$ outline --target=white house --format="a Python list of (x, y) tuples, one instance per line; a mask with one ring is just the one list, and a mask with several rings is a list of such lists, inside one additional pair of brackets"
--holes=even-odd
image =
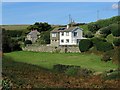
[(51, 32), (50, 38), (51, 40), (51, 45), (54, 46), (70, 45), (78, 45), (78, 44), (81, 39), (85, 39), (83, 36), (83, 29), (79, 27), (69, 27), (67, 24), (67, 27), (57, 28), (56, 28), (52, 31)]

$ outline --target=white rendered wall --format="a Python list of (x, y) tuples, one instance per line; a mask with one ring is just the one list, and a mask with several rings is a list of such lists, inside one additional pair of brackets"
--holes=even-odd
[[(69, 32), (69, 36), (66, 36), (66, 32), (64, 32), (64, 36), (62, 36), (62, 32), (61, 31), (59, 35), (61, 36), (60, 37), (60, 39), (59, 43), (60, 41), (59, 45), (77, 45), (77, 39), (82, 39), (83, 38), (82, 35), (82, 30), (80, 29), (78, 29), (72, 32)], [(78, 34), (78, 35), (74, 37), (74, 32), (77, 32)], [(69, 43), (66, 43), (66, 39), (69, 39)], [(61, 42), (61, 40), (64, 40), (64, 43)]]

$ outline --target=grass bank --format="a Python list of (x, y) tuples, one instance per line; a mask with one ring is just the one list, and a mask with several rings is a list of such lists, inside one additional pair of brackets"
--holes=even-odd
[(19, 51), (20, 52), (16, 52), (6, 53), (3, 55), (7, 56), (12, 57), (14, 61), (27, 63), (30, 64), (36, 65), (40, 66), (44, 68), (51, 69), (53, 68), (53, 65), (58, 64), (71, 65), (75, 65), (80, 66), (84, 68), (88, 68), (96, 71), (103, 72), (103, 71), (112, 69), (117, 68), (117, 65), (113, 64), (111, 63), (113, 62), (103, 62), (99, 59), (101, 59), (101, 57), (93, 54), (88, 54), (72, 53), (51, 53), (35, 52)]

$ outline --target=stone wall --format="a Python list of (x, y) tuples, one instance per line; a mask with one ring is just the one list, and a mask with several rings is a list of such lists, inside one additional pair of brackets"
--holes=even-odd
[(80, 52), (79, 49), (79, 47), (74, 47), (76, 46), (70, 47), (60, 47), (62, 46), (57, 47), (49, 46), (50, 45), (46, 46), (48, 45), (34, 46), (36, 45), (32, 46), (34, 45), (28, 45), (30, 46), (26, 46), (26, 47), (22, 49), (25, 51), (30, 51), (43, 52), (62, 52), (60, 53), (65, 52), (77, 52), (75, 53)]

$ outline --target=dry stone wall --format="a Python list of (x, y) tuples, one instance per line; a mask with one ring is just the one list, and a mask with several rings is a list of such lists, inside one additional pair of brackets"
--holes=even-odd
[(75, 53), (80, 52), (79, 47), (64, 47), (58, 46), (60, 47), (47, 46), (48, 45), (44, 46), (46, 45), (41, 46), (43, 45), (39, 46), (36, 46), (30, 45), (23, 48), (24, 51), (30, 51), (43, 52), (61, 52), (59, 53), (65, 52), (69, 52), (73, 53), (77, 52)]

